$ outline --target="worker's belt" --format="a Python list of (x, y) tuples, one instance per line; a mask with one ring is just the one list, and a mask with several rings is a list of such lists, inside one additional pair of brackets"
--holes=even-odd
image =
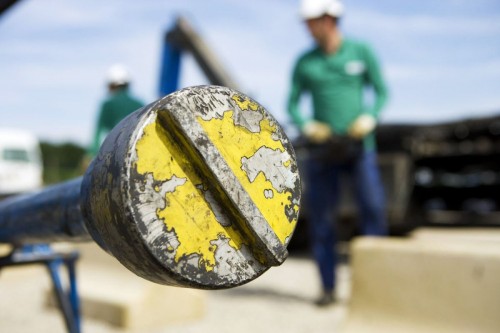
[(327, 141), (319, 144), (310, 142), (307, 144), (308, 148), (309, 158), (314, 161), (336, 163), (343, 164), (352, 162), (358, 158), (363, 151), (363, 140), (357, 140), (347, 136), (334, 135)]

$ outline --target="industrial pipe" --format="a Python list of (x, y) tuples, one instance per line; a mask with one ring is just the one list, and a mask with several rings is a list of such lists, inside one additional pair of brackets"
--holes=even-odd
[(37, 193), (13, 197), (0, 202), (0, 242), (15, 244), (62, 241), (86, 241), (93, 240), (135, 274), (156, 283), (204, 289), (216, 289), (237, 286), (255, 279), (271, 266), (281, 264), (287, 256), (287, 247), (298, 219), (300, 196), (300, 181), (293, 148), (280, 126), (264, 108), (250, 98), (232, 89), (215, 86), (196, 86), (175, 92), (134, 112), (112, 130), (83, 177), (44, 189)]

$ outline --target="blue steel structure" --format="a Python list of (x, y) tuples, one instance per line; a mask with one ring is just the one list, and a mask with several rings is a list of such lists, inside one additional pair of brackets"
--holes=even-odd
[[(0, 218), (0, 243), (11, 243), (14, 249), (7, 255), (0, 258), (0, 269), (16, 266), (27, 265), (42, 265), (46, 266), (52, 282), (56, 300), (63, 316), (67, 331), (71, 333), (81, 333), (79, 299), (77, 289), (76, 272), (76, 262), (80, 256), (76, 250), (68, 253), (55, 252), (47, 242), (52, 242), (70, 239), (78, 241), (91, 239), (87, 232), (79, 207), (81, 177), (74, 180), (52, 186), (39, 193), (9, 197), (0, 201), (0, 208), (4, 212)], [(62, 266), (66, 269), (68, 276), (68, 286), (63, 286), (61, 271)], [(32, 200), (24, 200), (29, 196)], [(45, 210), (44, 214), (40, 214), (41, 210)]]
[[(46, 266), (52, 281), (56, 301), (63, 315), (67, 331), (71, 333), (81, 333), (80, 314), (80, 304), (77, 290), (76, 273), (76, 262), (79, 256), (78, 252), (62, 253), (56, 252), (47, 244), (30, 244), (15, 247), (10, 254), (4, 257), (0, 257), (0, 269), (7, 267), (29, 265), (37, 264)], [(68, 276), (68, 286), (65, 287), (61, 278), (61, 269), (62, 265), (66, 268)]]
[(177, 90), (179, 86), (180, 68), (181, 64), (181, 50), (173, 45), (166, 39), (163, 45), (163, 50), (161, 68), (160, 78), (159, 91), (160, 96), (164, 96), (169, 94)]
[(191, 54), (207, 78), (210, 84), (215, 85), (223, 86), (238, 90), (238, 86), (233, 80), (215, 54), (205, 42), (201, 36), (196, 32), (188, 21), (182, 17), (178, 17), (170, 29), (166, 33), (164, 42), (160, 78), (159, 90), (160, 96), (164, 96), (173, 92), (181, 88), (179, 82), (182, 60), (182, 54), (187, 52)]

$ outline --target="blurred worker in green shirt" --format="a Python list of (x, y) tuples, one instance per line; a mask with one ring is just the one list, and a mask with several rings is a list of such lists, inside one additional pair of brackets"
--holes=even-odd
[[(377, 164), (375, 136), (374, 132), (379, 114), (387, 99), (387, 90), (377, 60), (370, 47), (365, 43), (344, 37), (337, 26), (344, 11), (343, 4), (337, 0), (303, 0), (301, 6), (301, 15), (311, 35), (316, 43), (315, 47), (300, 56), (294, 68), (288, 103), (288, 111), (292, 119), (311, 144), (312, 152), (308, 161), (306, 175), (306, 202), (312, 251), (319, 268), (323, 288), (323, 292), (317, 302), (321, 306), (333, 303), (335, 287), (335, 268), (337, 263), (335, 226), (332, 218), (338, 211), (340, 179), (343, 175), (350, 177), (356, 200), (358, 205), (362, 232), (366, 235), (386, 235), (385, 204), (384, 195)], [(299, 102), (303, 92), (311, 95), (313, 111), (312, 116), (309, 120), (300, 112)], [(369, 104), (364, 99), (366, 87), (374, 91), (374, 102)], [(341, 142), (336, 147), (334, 142)]]
[(99, 112), (97, 125), (92, 143), (88, 153), (93, 158), (98, 152), (100, 147), (106, 136), (121, 120), (134, 111), (144, 106), (144, 103), (131, 96), (129, 92), (130, 76), (126, 68), (120, 64), (116, 64), (109, 68), (107, 75), (107, 80), (109, 95), (102, 104)]

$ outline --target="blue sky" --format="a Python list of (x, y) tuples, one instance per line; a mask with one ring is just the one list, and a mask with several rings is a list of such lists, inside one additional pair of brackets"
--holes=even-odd
[[(185, 15), (219, 57), (242, 90), (264, 105), (288, 129), (290, 125), (285, 110), (291, 68), (298, 55), (311, 46), (312, 42), (298, 16), (298, 0), (174, 0), (125, 0), (22, 0), (0, 18), (0, 127), (24, 128), (34, 132), (42, 139), (55, 142), (72, 141), (86, 145), (90, 142), (99, 103), (105, 95), (104, 75), (109, 65), (119, 62), (127, 65), (133, 76), (132, 92), (147, 103), (157, 99), (160, 60), (163, 35), (178, 14)], [(382, 115), (382, 122), (434, 122), (461, 118), (500, 114), (500, 0), (429, 0), (411, 1), (389, 0), (345, 0), (346, 14), (341, 24), (344, 35), (368, 41), (379, 56), (391, 95), (390, 101)], [(207, 83), (191, 58), (187, 55), (183, 65), (181, 82), (183, 86)]]

